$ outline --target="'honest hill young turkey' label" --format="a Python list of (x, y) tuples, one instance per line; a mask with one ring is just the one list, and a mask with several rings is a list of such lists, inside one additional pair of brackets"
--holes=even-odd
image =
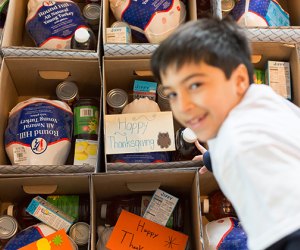
[(5, 141), (6, 151), (12, 164), (21, 165), (60, 165), (65, 163), (69, 153), (71, 145), (71, 140), (73, 120), (73, 115), (71, 110), (68, 105), (60, 101), (55, 101), (38, 98), (33, 98), (20, 103), (15, 106), (10, 113), (9, 118), (8, 125), (5, 132)]

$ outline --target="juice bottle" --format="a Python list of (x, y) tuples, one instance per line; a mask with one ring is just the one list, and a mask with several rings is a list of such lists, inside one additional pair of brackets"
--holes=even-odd
[(92, 30), (84, 28), (81, 28), (77, 29), (72, 37), (71, 42), (71, 47), (72, 49), (87, 50), (95, 50), (96, 48), (96, 39), (94, 34), (92, 31)]

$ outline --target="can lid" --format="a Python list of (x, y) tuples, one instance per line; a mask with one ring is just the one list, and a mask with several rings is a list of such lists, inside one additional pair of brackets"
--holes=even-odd
[(64, 101), (70, 100), (76, 97), (78, 93), (78, 88), (76, 84), (72, 82), (68, 81), (65, 81), (57, 85), (56, 89), (56, 93), (57, 97), (61, 100), (66, 100)]
[(163, 85), (162, 84), (158, 84), (157, 91), (158, 96), (163, 99), (168, 99), (166, 95), (164, 94), (163, 89)]
[(118, 21), (114, 22), (111, 26), (111, 28), (124, 27), (128, 27), (130, 31), (130, 29), (131, 29), (128, 23), (126, 22), (121, 21)]
[(0, 217), (0, 239), (8, 239), (14, 236), (16, 233), (18, 229), (18, 225), (17, 220), (13, 217), (8, 215), (4, 215)]
[(89, 224), (88, 224), (84, 222), (76, 222), (70, 229), (69, 234), (70, 236), (78, 246), (88, 244), (89, 238), (90, 229)]
[(100, 19), (101, 8), (99, 4), (95, 3), (91, 3), (86, 5), (85, 6), (83, 10), (83, 13), (84, 17), (90, 20), (96, 20)]
[(221, 5), (222, 11), (227, 12), (231, 11), (234, 7), (235, 5), (235, 4), (234, 0), (222, 0), (221, 3)]
[(115, 89), (110, 90), (107, 94), (106, 100), (108, 104), (108, 105), (114, 108), (123, 108), (128, 102), (128, 95), (124, 90), (115, 88), (117, 89)]

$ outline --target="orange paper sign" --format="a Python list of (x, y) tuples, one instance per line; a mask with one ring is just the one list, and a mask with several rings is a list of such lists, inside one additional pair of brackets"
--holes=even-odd
[(67, 250), (71, 250), (75, 249), (73, 248), (69, 239), (64, 229), (62, 229), (50, 235), (40, 239), (30, 244), (25, 246), (26, 247), (19, 248), (19, 250), (62, 250), (62, 249)]
[(188, 236), (160, 225), (151, 221), (123, 210), (116, 224), (109, 240), (106, 247), (112, 250), (165, 250), (169, 249), (176, 250), (184, 250), (186, 246), (187, 242)]

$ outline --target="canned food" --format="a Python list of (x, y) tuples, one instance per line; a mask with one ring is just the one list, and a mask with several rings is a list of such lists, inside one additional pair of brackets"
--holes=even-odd
[(69, 106), (72, 106), (73, 103), (79, 99), (78, 89), (77, 85), (73, 82), (67, 81), (65, 81), (56, 86), (56, 94), (59, 100), (66, 102)]
[(85, 19), (86, 19), (88, 23), (91, 27), (92, 29), (97, 31), (99, 27), (98, 28), (99, 24), (101, 10), (101, 6), (99, 4), (95, 3), (91, 3), (86, 5), (85, 6), (83, 9), (83, 15)]
[(8, 215), (4, 215), (0, 217), (0, 239), (1, 241), (10, 239), (11, 238), (17, 233), (18, 229), (18, 225), (17, 220), (13, 217)]
[(125, 91), (121, 89), (116, 88), (111, 90), (107, 93), (106, 99), (107, 105), (108, 103), (108, 109), (107, 107), (108, 114), (120, 114), (125, 106), (127, 105), (128, 101), (128, 95)]
[(83, 246), (88, 244), (89, 239), (89, 235), (90, 229), (88, 224), (84, 222), (76, 222), (70, 229), (69, 234), (70, 236), (78, 246)]
[(225, 15), (233, 9), (235, 5), (235, 0), (221, 0), (221, 6), (223, 15)]
[(157, 88), (157, 102), (159, 106), (161, 111), (171, 111), (171, 110), (168, 98), (167, 97), (164, 93), (163, 91), (163, 87), (162, 84), (159, 84)]

